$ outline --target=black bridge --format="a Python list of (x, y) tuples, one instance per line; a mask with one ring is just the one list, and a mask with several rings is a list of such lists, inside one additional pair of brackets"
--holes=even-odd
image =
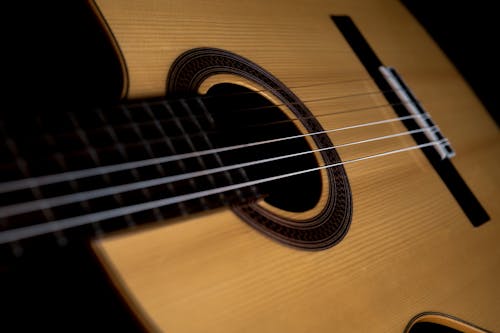
[[(409, 115), (409, 111), (405, 106), (405, 102), (400, 98), (381, 71), (380, 68), (386, 68), (361, 33), (351, 18), (347, 16), (332, 16), (332, 20), (343, 35), (359, 59), (384, 95), (388, 102), (392, 105), (394, 110), (400, 117)], [(477, 227), (488, 221), (490, 217), (470, 189), (449, 159), (444, 157), (437, 150), (427, 149), (423, 149), (422, 151), (448, 188), (474, 227)], [(416, 133), (412, 135), (416, 142), (420, 144), (429, 142), (429, 138), (424, 133)], [(415, 129), (420, 127), (418, 123), (413, 119), (403, 120), (403, 124), (410, 130)], [(445, 146), (444, 149), (449, 150), (448, 156), (454, 155), (449, 146)]]

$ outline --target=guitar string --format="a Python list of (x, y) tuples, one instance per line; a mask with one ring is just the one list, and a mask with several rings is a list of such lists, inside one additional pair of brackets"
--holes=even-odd
[[(257, 107), (245, 108), (230, 111), (234, 113), (252, 112), (284, 106), (293, 105), (301, 105), (304, 103), (315, 103), (329, 101), (344, 98), (365, 96), (379, 94), (383, 94), (392, 92), (396, 93), (398, 89), (390, 89), (382, 91), (373, 91), (348, 95), (311, 99), (298, 102), (282, 103)], [(187, 97), (176, 99), (164, 99), (152, 101), (142, 101), (119, 104), (115, 106), (118, 110), (125, 108), (130, 111), (134, 108), (145, 108), (153, 106), (159, 106), (166, 107), (169, 103), (183, 101), (191, 99), (201, 99), (208, 98), (211, 96), (198, 96), (194, 97)], [(193, 114), (188, 116), (177, 116), (165, 118), (152, 117), (150, 120), (134, 121), (132, 123), (118, 124), (113, 124), (113, 127), (118, 130), (135, 126), (146, 126), (154, 124), (158, 121), (160, 122), (173, 121), (182, 121), (186, 120), (191, 121), (193, 118), (200, 119), (206, 118), (206, 115), (201, 115)], [(330, 115), (367, 110), (374, 108), (388, 107), (400, 105), (405, 103), (389, 103), (375, 106), (345, 110), (338, 112), (333, 112), (328, 114), (317, 116), (317, 118)], [(262, 127), (281, 123), (285, 123), (315, 117), (303, 117), (289, 118), (285, 120), (275, 121), (264, 124), (250, 125), (242, 126), (242, 128)], [(90, 134), (111, 125), (107, 123), (100, 126), (85, 129)], [(73, 135), (75, 131), (70, 130), (58, 133), (57, 136), (62, 136)], [(202, 132), (193, 132), (189, 135), (197, 135)], [(255, 94), (256, 92), (246, 92), (240, 94)], [(259, 90), (258, 92), (272, 91), (274, 90)], [(230, 94), (220, 96), (232, 96)], [(238, 95), (236, 92), (234, 95)], [(218, 112), (212, 113), (217, 114)]]
[(0, 233), (0, 244), (10, 243), (37, 236), (95, 223), (156, 208), (160, 208), (166, 206), (225, 192), (291, 177), (312, 172), (328, 169), (338, 166), (390, 155), (417, 149), (422, 149), (428, 147), (446, 143), (446, 139), (415, 145), (397, 149), (331, 164), (323, 165), (316, 167), (265, 178), (240, 183), (192, 193), (147, 202), (83, 215), (51, 221), (46, 223), (38, 224), (7, 230)]
[(411, 115), (354, 125), (333, 129), (272, 139), (253, 142), (217, 148), (179, 154), (141, 160), (97, 167), (65, 172), (61, 173), (28, 178), (0, 183), (0, 193), (6, 193), (29, 188), (69, 181), (121, 171), (139, 168), (152, 165), (165, 163), (195, 157), (242, 149), (267, 144), (324, 134), (348, 130), (358, 128), (408, 120), (420, 117), (428, 118), (430, 116), (426, 113), (421, 115)]
[[(316, 116), (299, 117), (290, 119), (271, 122), (264, 124), (243, 126), (237, 129), (254, 128), (259, 128), (281, 124), (300, 120), (315, 119), (335, 116), (340, 114), (357, 112), (370, 111), (390, 106), (403, 105), (407, 103), (398, 103), (386, 104), (369, 107), (343, 110), (330, 113), (327, 113)], [(0, 183), (0, 194), (13, 191), (27, 188), (31, 186), (26, 184), (24, 187), (18, 187), (27, 179), (22, 179)], [(40, 181), (39, 186), (52, 184), (52, 180), (58, 179), (58, 175), (62, 175), (66, 173), (58, 173), (57, 175), (39, 176)], [(217, 134), (221, 131), (208, 131), (190, 132), (188, 138), (193, 138), (198, 135)], [(94, 152), (99, 152), (116, 149), (116, 143), (106, 146), (93, 148)], [(150, 145), (165, 143), (165, 137), (160, 137), (156, 139), (150, 139), (145, 142)], [(125, 148), (129, 148), (142, 145), (144, 143), (138, 142), (121, 144), (120, 142), (121, 147)], [(173, 141), (174, 140), (184, 139), (187, 137), (179, 134), (174, 136), (169, 136), (168, 139)], [(56, 158), (61, 153), (56, 151), (49, 155), (46, 156), (49, 158)], [(84, 170), (75, 170), (77, 171), (71, 171), (77, 174), (82, 171), (84, 175), (81, 178), (89, 177), (93, 175), (85, 176)], [(430, 116), (422, 114), (422, 117), (426, 117), (430, 118)], [(76, 152), (69, 152), (68, 155), (69, 155)], [(90, 136), (92, 134), (85, 132)], [(123, 171), (121, 169), (116, 171)]]
[[(283, 120), (279, 120), (261, 124), (253, 125), (249, 125), (238, 127), (243, 129), (248, 128), (261, 128), (274, 125), (288, 123), (296, 121), (299, 121), (311, 119), (317, 119), (327, 117), (332, 117), (349, 113), (361, 112), (366, 111), (373, 111), (377, 109), (390, 107), (404, 105), (410, 102), (399, 102), (397, 103), (390, 103), (377, 105), (373, 106), (358, 108), (354, 108), (336, 111), (334, 112), (326, 113), (314, 116), (310, 116), (290, 118)], [(204, 131), (207, 133), (217, 133), (217, 131)], [(195, 135), (200, 133), (196, 132)]]
[(204, 95), (201, 97), (206, 97), (215, 96), (220, 97), (240, 95), (246, 94), (250, 94), (255, 92), (259, 93), (260, 92), (269, 92), (296, 89), (309, 88), (314, 87), (318, 87), (322, 86), (343, 84), (357, 82), (364, 82), (373, 81), (372, 77), (366, 77), (364, 78), (352, 79), (337, 81), (325, 81), (314, 83), (310, 83), (302, 84), (294, 86), (286, 86), (286, 88), (269, 88), (246, 92), (242, 92), (227, 94)]
[[(355, 93), (347, 95), (334, 96), (312, 99), (295, 102), (283, 103), (279, 103), (270, 105), (232, 110), (232, 112), (240, 112), (253, 111), (267, 109), (281, 106), (294, 105), (301, 105), (305, 103), (312, 103), (335, 100), (345, 98), (365, 96), (379, 94), (383, 94), (398, 91), (402, 89), (390, 89), (381, 91), (379, 90), (360, 93)], [(202, 95), (200, 96), (179, 98), (174, 100), (169, 100), (165, 99), (154, 101), (143, 101), (136, 103), (124, 103), (118, 106), (121, 107), (126, 107), (130, 108), (139, 107), (145, 103), (152, 105), (161, 105), (166, 103), (170, 103), (188, 100), (191, 99), (197, 99), (201, 100), (205, 99), (214, 98), (217, 96), (210, 96)], [(248, 94), (256, 94), (259, 92), (274, 91), (272, 90), (261, 90), (257, 92), (248, 92), (242, 93), (239, 95)], [(188, 117), (175, 117), (175, 119), (182, 120)], [(231, 96), (229, 94), (223, 97)], [(194, 115), (198, 117), (198, 115)]]
[(277, 156), (269, 158), (241, 163), (215, 168), (163, 177), (142, 181), (81, 192), (36, 200), (0, 207), (0, 218), (5, 218), (26, 213), (73, 203), (76, 203), (135, 190), (139, 190), (160, 185), (167, 185), (171, 183), (187, 179), (215, 174), (232, 170), (276, 161), (329, 150), (377, 141), (434, 130), (435, 126), (408, 131), (352, 142), (290, 154)]
[[(200, 98), (203, 99), (219, 98), (237, 96), (251, 94), (268, 92), (272, 92), (285, 91), (293, 89), (298, 89), (315, 87), (333, 85), (343, 84), (357, 82), (363, 82), (372, 81), (372, 78), (368, 77), (369, 78), (363, 78), (346, 80), (338, 81), (326, 81), (315, 83), (310, 83), (302, 84), (294, 86), (286, 86), (286, 88), (270, 88), (254, 90), (242, 92), (215, 94), (207, 95), (207, 94), (195, 96), (189, 95), (183, 98), (188, 100)], [(173, 98), (161, 98), (161, 101), (174, 102), (179, 99)], [(139, 105), (140, 103), (136, 103), (132, 100), (130, 105)], [(338, 96), (341, 97), (347, 97), (351, 95)]]
[[(341, 96), (312, 99), (306, 100), (299, 102), (281, 103), (257, 107), (253, 107), (233, 110), (231, 111), (236, 113), (253, 112), (282, 106), (295, 105), (300, 105), (304, 103), (315, 103), (329, 101), (342, 98), (364, 96), (378, 94), (384, 94), (390, 92), (396, 92), (399, 90), (393, 89), (389, 90), (383, 91), (375, 91), (364, 93)], [(135, 125), (146, 125), (154, 123), (156, 121), (174, 121), (191, 120), (196, 117), (198, 119), (207, 117), (204, 115), (193, 114), (188, 116), (179, 116), (162, 119), (155, 119), (147, 121), (138, 122), (134, 122)], [(262, 124), (242, 126), (241, 128), (263, 127), (280, 123), (284, 123), (311, 118), (318, 118), (324, 115), (320, 115), (320, 116), (303, 117), (289, 118), (285, 120), (275, 121)], [(325, 115), (332, 115), (350, 112), (353, 112), (383, 107), (389, 107), (404, 104), (404, 102), (397, 103), (390, 103), (361, 108), (349, 109), (338, 112), (333, 112)], [(123, 124), (118, 126), (128, 127), (133, 126), (132, 124)], [(145, 105), (150, 106), (154, 104), (143, 102), (143, 108)], [(122, 107), (128, 108), (132, 107), (128, 104), (123, 104)], [(167, 105), (165, 101), (159, 101), (158, 104)], [(215, 116), (217, 112), (210, 114)], [(199, 132), (194, 133), (188, 133), (191, 134), (199, 134)], [(180, 99), (175, 101), (180, 101), (184, 99)]]
[[(289, 118), (285, 120), (275, 121), (264, 124), (250, 125), (244, 126), (239, 128), (255, 128), (280, 124), (302, 120), (327, 117), (347, 113), (373, 110), (385, 107), (403, 105), (407, 102), (401, 103), (393, 103), (353, 109), (348, 109), (330, 113), (323, 114), (316, 116)], [(17, 187), (20, 183), (33, 184), (29, 179), (24, 179), (0, 183), (0, 194), (8, 192), (38, 186), (36, 185), (28, 185)], [(310, 103), (340, 98), (373, 94), (382, 94), (388, 92), (395, 92), (395, 90), (388, 90), (386, 91), (375, 91), (334, 97), (328, 98), (316, 99), (305, 101)], [(292, 88), (311, 87), (332, 84), (339, 84), (348, 82), (365, 81), (369, 79), (357, 79), (358, 80), (335, 81), (337, 82), (311, 84), (298, 86)], [(119, 125), (114, 125), (114, 127), (128, 126), (126, 127), (139, 126), (157, 122), (157, 118), (152, 120), (144, 122), (139, 122), (133, 121), (133, 124)], [(209, 130), (187, 133), (192, 137), (197, 135), (201, 135), (219, 133), (218, 131)], [(284, 106), (284, 103), (271, 106), (260, 107), (236, 110), (236, 112), (247, 111), (255, 111), (261, 109), (278, 106)], [(168, 119), (160, 119), (160, 121), (180, 120), (186, 118), (192, 119), (192, 117), (202, 117), (195, 115), (191, 115), (188, 117), (172, 117)], [(98, 130), (110, 125), (106, 124), (101, 127), (85, 130), (90, 133), (94, 130)], [(95, 148), (96, 151), (100, 151), (115, 147), (113, 146)], [(257, 92), (274, 91), (283, 90), (285, 89), (264, 89)], [(149, 144), (163, 142), (162, 138), (148, 142)], [(256, 92), (234, 93), (233, 95), (248, 94), (252, 94)], [(135, 145), (132, 143), (121, 145), (126, 147)], [(184, 138), (182, 136), (175, 136), (168, 139)], [(68, 133), (57, 133), (57, 136), (63, 136)], [(51, 184), (51, 182), (45, 183), (42, 181), (39, 185)], [(131, 104), (123, 104), (122, 107), (126, 107)], [(230, 96), (231, 94), (227, 94), (219, 96)], [(201, 98), (204, 96), (199, 96), (191, 98)], [(163, 99), (160, 103), (164, 103), (167, 101)], [(52, 155), (58, 155), (57, 151)], [(52, 179), (49, 175), (47, 179)], [(301, 104), (299, 103), (290, 103), (293, 104)], [(44, 178), (45, 176), (39, 177)]]
[[(348, 113), (372, 111), (382, 108), (407, 104), (409, 102), (400, 102), (402, 103), (383, 104), (369, 107), (357, 108), (342, 110), (329, 113), (325, 113), (320, 115), (314, 116), (299, 117), (265, 123), (266, 124), (259, 124), (242, 126), (238, 127), (238, 130), (243, 129), (256, 129), (283, 124), (289, 123), (300, 120), (316, 119), (335, 116)], [(180, 135), (168, 136), (168, 139), (175, 140), (183, 139), (206, 135), (223, 133), (225, 131), (219, 130), (202, 130), (204, 131), (190, 132), (185, 135)], [(109, 144), (111, 145), (100, 147), (95, 147), (93, 148), (96, 152), (108, 150), (112, 150), (116, 148), (116, 144)], [(156, 139), (149, 139), (146, 141), (149, 145), (165, 142), (165, 138), (162, 136)], [(125, 148), (141, 145), (142, 143), (135, 142), (133, 143), (121, 143), (120, 145)], [(143, 125), (150, 122), (145, 122), (139, 123), (133, 122), (135, 123), (123, 125), (127, 127), (134, 127), (134, 125)], [(88, 136), (92, 136), (92, 131), (86, 130), (84, 131)], [(59, 152), (55, 152), (47, 156), (49, 157), (60, 154)], [(149, 123), (157, 125), (158, 120), (153, 120)], [(114, 131), (121, 126), (113, 126)], [(170, 120), (175, 120), (178, 118), (170, 118)], [(166, 120), (159, 120), (160, 123)], [(2, 193), (2, 189), (0, 187), (0, 193)], [(74, 153), (71, 152), (67, 154)]]

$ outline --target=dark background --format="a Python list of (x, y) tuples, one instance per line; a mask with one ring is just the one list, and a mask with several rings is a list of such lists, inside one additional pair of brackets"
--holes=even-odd
[(469, 1), (427, 0), (401, 0), (427, 30), (458, 69), (495, 120), (499, 125), (500, 101), (498, 89), (500, 86), (497, 81), (500, 71), (498, 61), (500, 57), (499, 45), (500, 35), (499, 12), (494, 1), (483, 0)]
[[(22, 4), (2, 9), (11, 20), (2, 22), (3, 56), (7, 58), (2, 64), (3, 103), (0, 112), (28, 112), (43, 105), (47, 112), (64, 108), (72, 101), (91, 104), (112, 102), (118, 100), (121, 84), (118, 73), (119, 69), (108, 43), (96, 27), (96, 23), (82, 1), (62, 1), (55, 3)], [(84, 247), (74, 245), (64, 254), (54, 254), (50, 256), (26, 256), (22, 266), (12, 269), (0, 263), (0, 300), (1, 316), (0, 331), (24, 331), (34, 327), (38, 331), (133, 331), (139, 328), (123, 306), (94, 259)], [(425, 27), (454, 63), (498, 123), (500, 109), (497, 88), (499, 50), (494, 50), (498, 41), (499, 23), (493, 1), (482, 0), (473, 2), (426, 0), (402, 0)]]

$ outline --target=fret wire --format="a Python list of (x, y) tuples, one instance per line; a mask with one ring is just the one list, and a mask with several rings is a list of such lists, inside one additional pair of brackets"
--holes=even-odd
[[(82, 130), (79, 124), (73, 112), (69, 112), (68, 117), (70, 121), (77, 130), (77, 134), (85, 145), (88, 145), (86, 134), (85, 136), (80, 135)], [(92, 228), (96, 237), (102, 237), (104, 234), (104, 232), (100, 224), (101, 223), (92, 223)], [(78, 189), (80, 186), (77, 181), (78, 180), (73, 179), (69, 179), (68, 181), (70, 185), (75, 192), (75, 193), (79, 193)], [(78, 201), (85, 211), (91, 211), (90, 205), (87, 199)], [(59, 154), (62, 156), (59, 158), (56, 157), (56, 161), (58, 161), (65, 169), (66, 163), (65, 158), (65, 154)]]
[[(208, 111), (206, 107), (201, 98), (196, 98), (195, 100), (207, 118), (208, 121), (214, 124), (214, 120)], [(243, 168), (238, 168), (237, 171), (242, 177), (244, 181), (250, 181), (245, 169)], [(226, 171), (224, 173), (226, 178), (230, 184), (235, 184), (234, 180), (230, 172)], [(221, 167), (224, 167), (224, 163), (223, 163), (219, 153), (214, 153), (214, 157)], [(214, 149), (214, 147), (211, 143), (206, 133), (204, 133), (204, 137), (210, 149)], [(236, 193), (240, 199), (243, 199), (243, 194), (241, 190), (237, 188)], [(255, 186), (252, 186), (251, 189), (252, 193), (257, 197), (259, 194), (257, 191)], [(201, 131), (201, 127), (197, 121), (195, 121)]]
[(203, 115), (206, 118), (213, 128), (215, 127), (215, 121), (212, 115), (206, 107), (204, 103), (203, 102), (203, 98), (202, 100), (201, 96), (196, 96), (193, 98), (195, 101), (200, 107), (202, 109)]
[[(128, 108), (124, 105), (122, 105), (122, 109), (127, 118), (130, 120), (133, 129), (137, 135), (142, 146), (146, 151), (150, 158), (156, 158), (156, 156), (154, 155), (150, 145), (144, 138), (142, 132), (133, 119)], [(154, 208), (153, 213), (157, 220), (161, 220), (165, 219), (163, 214), (158, 208)], [(149, 201), (152, 197), (150, 190), (146, 188), (141, 189), (142, 192)], [(137, 169), (130, 169), (131, 173), (136, 180), (140, 180), (140, 176)], [(158, 164), (154, 164), (155, 168), (158, 170), (161, 175), (164, 175), (164, 171), (162, 167)], [(123, 156), (128, 159), (127, 155)]]
[[(65, 158), (65, 154), (60, 152), (56, 152), (53, 156), (55, 160), (62, 172), (69, 172)], [(46, 130), (42, 123), (39, 124), (43, 132), (43, 137), (49, 146), (54, 146), (57, 150), (57, 143), (54, 138), (52, 134)], [(82, 192), (79, 185), (77, 181), (73, 179), (70, 179), (67, 181), (73, 193), (78, 193)], [(92, 212), (88, 200), (79, 200), (78, 203), (85, 213), (88, 214)], [(92, 227), (96, 236), (98, 237), (103, 235), (104, 233), (99, 223), (95, 223), (97, 224), (92, 224)], [(80, 127), (75, 125), (75, 122), (72, 120), (71, 113), (69, 113), (68, 118), (71, 122), (75, 128)]]
[[(119, 153), (123, 155), (124, 149), (116, 136), (116, 132), (112, 128), (107, 121), (105, 116), (102, 113), (100, 109), (98, 109), (97, 114), (100, 119), (105, 126), (105, 128), (112, 139), (114, 141)], [(112, 197), (119, 206), (124, 206), (124, 202), (123, 198), (121, 194), (116, 194)], [(128, 215), (124, 216), (125, 221), (129, 227), (134, 227), (136, 224), (133, 218)], [(105, 183), (109, 184), (111, 186), (112, 182), (108, 174), (101, 174), (101, 178), (103, 179)], [(84, 133), (82, 129), (82, 134), (83, 134), (87, 144), (88, 144), (88, 148), (95, 152), (95, 148), (91, 147), (85, 132)], [(92, 158), (97, 166), (101, 165), (99, 157), (95, 154), (95, 158), (91, 155)]]
[[(67, 165), (65, 159), (64, 154), (57, 154), (55, 158), (57, 162), (61, 167), (61, 170), (68, 171)], [(68, 182), (73, 192), (74, 193), (78, 193), (83, 192), (80, 190), (80, 186), (76, 180), (70, 179)], [(79, 200), (78, 203), (87, 214), (92, 211), (88, 200)], [(99, 223), (96, 223), (91, 225), (97, 237), (101, 237), (104, 233)]]
[[(150, 107), (147, 103), (143, 103), (143, 107), (153, 120), (155, 126), (160, 133), (162, 138), (157, 141), (162, 142), (163, 141), (166, 145), (168, 149), (172, 154), (176, 154), (176, 151), (169, 136), (165, 133), (164, 129), (156, 118), (152, 111)], [(187, 216), (189, 213), (185, 203), (184, 202), (176, 204), (183, 216)], [(172, 183), (168, 183), (167, 186), (169, 193), (173, 193), (175, 195), (177, 191), (175, 189)], [(185, 166), (181, 163), (177, 163), (181, 170), (185, 170)], [(163, 168), (160, 169), (164, 172)]]
[[(214, 149), (214, 147), (206, 134), (197, 118), (194, 115), (191, 109), (187, 103), (185, 99), (180, 101), (184, 108), (200, 133), (204, 141), (207, 145), (208, 149)], [(220, 157), (218, 153), (212, 155), (220, 167), (224, 166)], [(224, 176), (229, 182), (229, 184), (234, 184), (232, 177), (227, 171), (223, 172)], [(226, 202), (226, 195), (223, 193), (218, 194), (220, 201), (222, 202)], [(216, 187), (215, 178), (212, 176), (208, 178), (211, 180), (213, 186)], [(237, 189), (237, 193), (240, 198), (242, 198), (241, 190)], [(207, 168), (203, 162), (202, 168), (206, 170)]]
[[(174, 121), (179, 129), (183, 135), (192, 152), (196, 152), (197, 151), (191, 139), (187, 134), (184, 127), (177, 117), (176, 119), (173, 109), (170, 104), (165, 102), (163, 103), (167, 110), (174, 119)], [(206, 169), (204, 162), (200, 156), (196, 154), (194, 157), (202, 168)], [(206, 198), (200, 198), (200, 201), (204, 208), (208, 209), (209, 205)], [(193, 189), (197, 189), (197, 186), (192, 177), (189, 181)], [(215, 182), (213, 176), (209, 175), (208, 178), (210, 183), (215, 186)], [(185, 172), (186, 169), (182, 170)]]
[[(20, 170), (24, 177), (29, 178), (30, 174), (27, 164), (26, 160), (20, 155), (18, 148), (15, 142), (11, 138), (7, 137), (6, 143), (8, 148), (15, 157), (16, 155), (16, 164), (19, 170)], [(67, 244), (67, 239), (57, 227), (58, 226), (51, 226), (53, 227), (51, 231), (55, 238), (58, 245), (63, 246)], [(40, 210), (46, 222), (53, 221), (55, 217), (51, 207), (42, 207)], [(44, 197), (39, 187), (35, 186), (30, 188), (30, 191), (36, 200), (40, 201), (44, 199)], [(22, 246), (18, 243), (18, 247), (14, 246), (14, 251), (17, 252), (22, 251)]]
[[(197, 98), (196, 100), (198, 104), (203, 111), (203, 113), (207, 115), (207, 119), (213, 123), (215, 122), (210, 113), (206, 107), (205, 104), (201, 98)], [(238, 168), (237, 171), (240, 175), (244, 181), (250, 181), (250, 179), (245, 169), (243, 168)], [(260, 193), (257, 191), (257, 187), (253, 186), (249, 189), (255, 197), (259, 197)], [(230, 184), (234, 184), (234, 180), (233, 177), (230, 172), (227, 172), (227, 176), (226, 176), (228, 179)], [(214, 155), (221, 166), (224, 166), (223, 162), (222, 164), (222, 159), (218, 153), (216, 152)], [(239, 188), (236, 192), (241, 199), (242, 197), (242, 192)], [(213, 146), (212, 149), (216, 149)]]

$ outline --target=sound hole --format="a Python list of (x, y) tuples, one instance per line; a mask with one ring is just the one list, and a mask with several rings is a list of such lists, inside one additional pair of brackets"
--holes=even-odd
[(463, 331), (461, 331), (442, 325), (434, 323), (426, 322), (419, 322), (421, 323), (416, 323), (409, 331), (408, 333), (463, 333)]
[[(293, 136), (302, 134), (297, 127), (282, 110), (260, 94), (238, 85), (225, 83), (216, 85), (209, 89), (205, 103), (213, 117), (218, 132), (225, 134), (216, 136), (217, 146), (236, 145)], [(321, 174), (317, 171), (278, 180), (263, 184), (259, 187), (265, 195), (265, 201), (271, 205), (286, 211), (297, 212), (303, 212), (313, 208), (318, 202), (321, 192)], [(245, 162), (251, 160), (260, 160), (302, 152), (311, 151), (310, 146), (303, 137), (295, 139), (280, 141), (239, 150), (226, 154), (225, 161), (228, 165)], [(244, 168), (250, 179), (258, 179), (291, 173), (296, 171), (314, 168), (318, 166), (316, 159), (312, 153), (260, 164)]]
[[(342, 166), (328, 168), (322, 173), (312, 172), (276, 181), (276, 177), (316, 167), (318, 163), (312, 154), (305, 154), (300, 157), (289, 158), (274, 162), (246, 167), (241, 173), (247, 173), (246, 179), (254, 180), (263, 178), (275, 180), (264, 184), (264, 190), (259, 184), (256, 190), (265, 196), (265, 200), (270, 204), (285, 211), (300, 212), (313, 208), (314, 213), (301, 219), (288, 218), (253, 201), (243, 204), (231, 204), (231, 210), (243, 220), (270, 237), (293, 247), (311, 250), (322, 250), (333, 246), (343, 239), (348, 230), (352, 215), (351, 194), (346, 172)], [(194, 94), (207, 78), (219, 74), (229, 74), (240, 76), (269, 90), (292, 113), (309, 132), (318, 132), (322, 130), (321, 125), (303, 103), (282, 83), (270, 73), (251, 61), (228, 51), (212, 48), (196, 48), (181, 54), (172, 64), (167, 80), (166, 94), (170, 96)], [(246, 143), (254, 141), (280, 138), (301, 133), (280, 109), (258, 94), (252, 94), (248, 89), (221, 83), (209, 90), (209, 95), (214, 97), (212, 101), (204, 99), (215, 119), (211, 124), (223, 132), (219, 139), (211, 138), (215, 146)], [(221, 154), (220, 160), (224, 165), (258, 159), (308, 152), (312, 149), (304, 138), (278, 142), (239, 151), (240, 156), (233, 154), (228, 157), (226, 153)], [(331, 165), (340, 163), (340, 157), (334, 149), (321, 151), (321, 164)], [(326, 133), (311, 138), (317, 148), (332, 147), (332, 143)], [(320, 196), (326, 198), (316, 208)], [(322, 184), (323, 174), (329, 180)]]

